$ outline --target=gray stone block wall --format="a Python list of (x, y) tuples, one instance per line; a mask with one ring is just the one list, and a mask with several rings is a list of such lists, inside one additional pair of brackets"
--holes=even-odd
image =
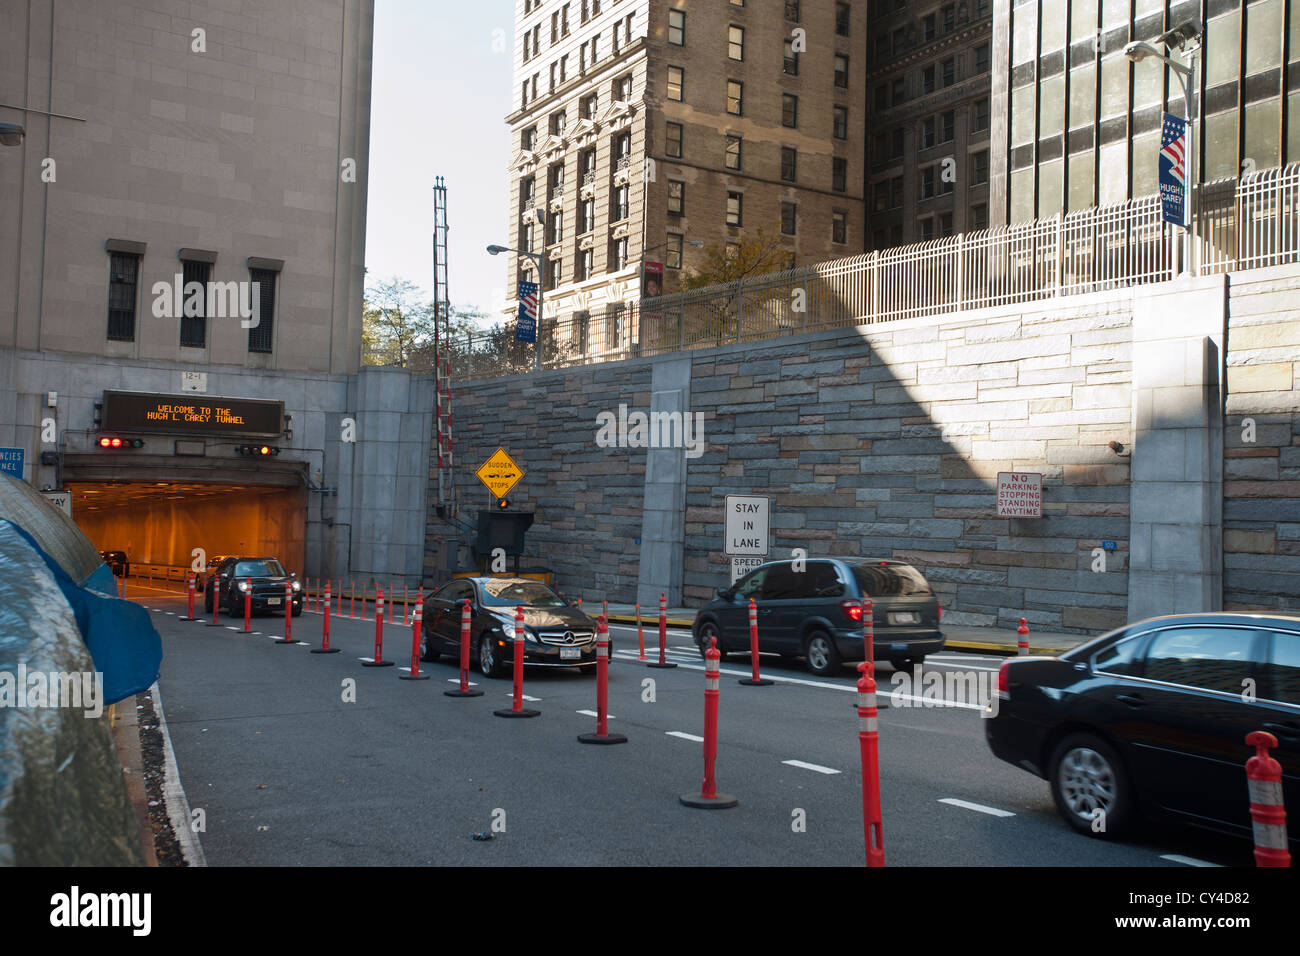
[[(683, 603), (698, 606), (729, 580), (729, 560), (723, 552), (723, 502), (727, 493), (771, 496), (771, 556), (849, 554), (908, 561), (922, 570), (940, 595), (947, 623), (1012, 626), (1020, 615), (1041, 629), (1096, 633), (1126, 622), (1131, 612), (1130, 560), (1143, 562), (1145, 611), (1156, 614), (1197, 607), (1300, 609), (1300, 326), (1300, 269), (1285, 267), (1204, 281), (1188, 300), (1150, 286), (695, 351), (673, 360), (690, 363), (689, 411), (704, 413), (706, 451), (686, 460), (680, 565)], [(612, 455), (594, 445), (596, 414), (621, 404), (648, 411), (657, 385), (655, 362), (637, 360), (461, 385), (454, 394), (461, 515), (474, 520), (468, 503), (491, 503), (471, 472), (501, 444), (530, 472), (511, 499), (539, 512), (528, 553), (555, 570), (560, 588), (593, 599), (648, 602), (646, 564), (663, 565), (647, 529), (675, 491), (647, 471), (644, 451)], [(996, 517), (996, 474), (1014, 470), (1043, 474), (1044, 516), (1038, 519)], [(425, 572), (435, 575), (453, 537), (445, 523), (433, 522)], [(1161, 487), (1173, 467), (1196, 500), (1174, 511)], [(1131, 544), (1131, 507), (1141, 510), (1141, 542)], [(1226, 400), (1223, 432), (1216, 432), (1214, 408)], [(1246, 417), (1256, 422), (1253, 442), (1242, 439)], [(1178, 339), (1177, 348), (1150, 347), (1163, 337)], [(1165, 591), (1152, 585), (1154, 571), (1164, 575)], [(1135, 329), (1134, 308), (1148, 312)]]
[(1223, 605), (1226, 610), (1277, 611), (1300, 615), (1300, 274), (1291, 266), (1234, 275), (1229, 288), (1230, 320), (1226, 361), (1228, 392), (1224, 431), (1223, 530)]

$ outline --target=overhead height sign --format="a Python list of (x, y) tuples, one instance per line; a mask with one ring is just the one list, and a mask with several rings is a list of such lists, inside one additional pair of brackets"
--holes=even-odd
[(524, 475), (523, 471), (502, 447), (498, 449), (476, 472), (477, 476), (494, 496), (501, 499), (513, 488)]

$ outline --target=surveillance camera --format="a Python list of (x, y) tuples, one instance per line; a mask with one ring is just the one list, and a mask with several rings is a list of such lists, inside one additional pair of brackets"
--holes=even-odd
[(1194, 20), (1189, 20), (1173, 28), (1160, 36), (1157, 40), (1182, 51), (1199, 41), (1201, 33), (1200, 25)]

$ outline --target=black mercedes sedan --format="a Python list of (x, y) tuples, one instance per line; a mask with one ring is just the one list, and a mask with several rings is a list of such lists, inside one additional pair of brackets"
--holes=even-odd
[(776, 653), (787, 658), (804, 657), (811, 672), (823, 676), (837, 673), (844, 662), (861, 661), (865, 655), (861, 601), (870, 597), (873, 603), (873, 637), (875, 657), (901, 669), (920, 663), (926, 656), (941, 651), (946, 642), (938, 627), (942, 609), (921, 572), (900, 561), (857, 558), (820, 558), (797, 562), (786, 560), (760, 565), (731, 587), (718, 589), (716, 598), (697, 613), (692, 632), (702, 655), (715, 636), (724, 661), (729, 653), (748, 653), (750, 646), (748, 606), (751, 598), (756, 601), (759, 651)]
[(287, 572), (279, 560), (273, 557), (232, 557), (224, 557), (211, 573), (208, 586), (205, 590), (204, 605), (206, 611), (211, 614), (215, 603), (231, 617), (243, 618), (245, 608), (245, 595), (252, 592), (251, 613), (256, 614), (266, 612), (283, 614), (285, 606), (285, 584), (289, 581), (293, 616), (301, 616), (303, 605), (303, 593), (297, 577)]
[[(1079, 832), (1100, 837), (1119, 835), (1142, 814), (1246, 837), (1252, 834), (1245, 763), (1255, 752), (1244, 740), (1252, 730), (1273, 733), (1280, 745), (1271, 754), (1282, 766), (1284, 803), (1293, 815), (1300, 807), (1300, 617), (1238, 613), (1206, 613), (1163, 616), (1128, 625), (1056, 657), (1016, 657), (1001, 664), (996, 702), (982, 723), (993, 755), (1047, 780), (1059, 813)], [(1290, 828), (1292, 853), (1300, 846), (1300, 827)]]
[(422, 631), (422, 660), (435, 661), (442, 655), (452, 664), (459, 662), (463, 600), (471, 600), (471, 657), (485, 677), (505, 677), (513, 663), (516, 607), (522, 607), (524, 616), (525, 666), (596, 668), (597, 622), (540, 581), (522, 577), (459, 577), (437, 590), (425, 600)]

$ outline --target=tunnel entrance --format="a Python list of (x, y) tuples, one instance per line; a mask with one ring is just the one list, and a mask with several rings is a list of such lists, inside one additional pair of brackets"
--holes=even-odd
[(72, 495), (73, 519), (99, 550), (124, 550), (131, 565), (187, 567), (194, 563), (193, 549), (202, 548), (207, 556), (241, 554), (278, 557), (289, 571), (304, 572), (307, 495), (301, 464), (285, 462), (278, 468), (256, 467), (241, 474), (239, 467), (222, 469), (226, 474), (190, 475), (165, 459), (151, 463), (136, 458), (127, 468), (116, 462), (111, 475), (94, 466), (65, 468), (64, 486)]

